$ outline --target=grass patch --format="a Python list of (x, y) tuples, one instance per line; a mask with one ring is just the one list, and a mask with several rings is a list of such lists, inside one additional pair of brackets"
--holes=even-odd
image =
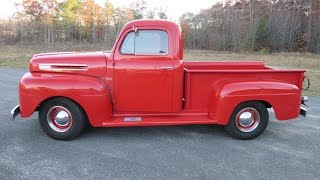
[[(220, 52), (196, 50), (186, 50), (184, 59), (187, 61), (246, 61), (263, 61), (269, 66), (276, 68), (301, 69), (306, 69), (311, 83), (310, 89), (304, 92), (305, 95), (315, 95), (320, 96), (320, 55), (305, 53), (275, 53), (271, 54), (257, 53), (244, 53)], [(34, 54), (41, 53), (49, 52), (70, 51), (90, 51), (105, 50), (104, 46), (100, 44), (94, 45), (69, 45), (65, 44), (67, 45), (51, 46), (47, 47), (43, 46), (0, 46), (0, 66), (12, 67), (17, 68), (28, 68), (28, 63), (30, 59)]]
[(69, 52), (84, 51), (99, 51), (105, 50), (103, 45), (98, 44), (94, 45), (74, 45), (62, 44), (64, 45), (46, 46), (41, 46), (37, 45), (27, 46), (23, 45), (19, 46), (0, 46), (0, 66), (19, 68), (28, 68), (28, 65), (29, 61), (33, 55), (40, 53), (57, 52), (61, 52), (65, 51)]

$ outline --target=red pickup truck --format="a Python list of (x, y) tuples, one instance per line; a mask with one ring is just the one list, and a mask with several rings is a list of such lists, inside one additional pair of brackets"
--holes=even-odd
[(95, 52), (75, 53), (71, 52), (38, 54), (31, 59), (29, 66), (30, 71), (23, 76), (19, 84), (20, 104), (11, 111), (13, 119), (20, 114), (23, 119), (32, 115), (35, 111), (39, 111), (39, 117), (40, 125), (47, 135), (55, 139), (68, 140), (75, 138), (89, 124), (95, 127), (146, 126), (205, 124), (216, 124), (225, 126), (226, 131), (234, 138), (243, 139), (251, 139), (260, 135), (266, 129), (269, 119), (267, 108), (273, 108), (277, 119), (284, 120), (295, 118), (300, 115), (306, 115), (306, 110), (302, 106), (308, 97), (302, 97), (302, 87), (305, 70), (276, 70), (265, 66), (263, 62), (183, 62), (183, 42), (180, 26), (173, 22), (162, 20), (138, 20), (127, 23), (120, 33), (111, 52)]

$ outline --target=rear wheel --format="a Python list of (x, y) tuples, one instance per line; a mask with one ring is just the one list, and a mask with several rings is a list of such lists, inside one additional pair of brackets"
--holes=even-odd
[(48, 101), (41, 105), (39, 112), (39, 121), (42, 128), (47, 135), (55, 139), (64, 140), (69, 140), (73, 139), (79, 135), (85, 127), (87, 123), (87, 117), (80, 106), (74, 102), (68, 99), (64, 98), (55, 98)]
[(267, 109), (263, 103), (256, 101), (249, 101), (251, 102), (246, 102), (242, 103), (236, 107), (231, 116), (228, 124), (225, 128), (228, 134), (233, 137), (239, 139), (252, 139), (257, 137), (263, 133), (267, 126), (269, 119), (269, 117)]

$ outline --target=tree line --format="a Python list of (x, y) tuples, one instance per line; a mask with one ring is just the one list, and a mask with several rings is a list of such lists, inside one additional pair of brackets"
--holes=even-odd
[[(179, 22), (181, 26), (185, 42), (185, 47), (191, 49), (202, 49), (222, 51), (251, 51), (274, 52), (284, 51), (293, 52), (305, 52), (320, 53), (320, 0), (224, 0), (195, 14), (186, 12), (180, 17)], [(92, 44), (103, 43), (107, 47), (111, 47), (124, 24), (131, 20), (147, 18), (150, 19), (156, 18), (167, 19), (166, 8), (148, 9), (145, 0), (138, 0), (124, 8), (119, 8), (107, 0), (102, 7), (93, 0), (66, 0), (62, 1), (54, 0), (24, 0), (16, 5), (17, 11), (13, 17), (8, 20), (0, 20), (0, 42), (3, 44), (14, 44), (18, 43), (27, 44)]]
[(181, 16), (180, 21), (184, 33), (185, 47), (193, 49), (204, 49), (228, 51), (250, 51), (277, 52), (281, 51), (292, 52), (305, 52), (320, 53), (320, 0), (228, 0), (217, 4), (209, 8), (201, 10), (199, 14), (186, 13)]
[(131, 20), (137, 19), (148, 18), (150, 19), (157, 18), (167, 19), (165, 8), (153, 9), (148, 9), (145, 0), (138, 0), (123, 9), (115, 6), (110, 1), (106, 0), (103, 6), (99, 5), (93, 0), (66, 0), (62, 1), (54, 0), (24, 0), (20, 3), (16, 4), (17, 11), (13, 17), (8, 20), (4, 20), (0, 21), (1, 42), (6, 44), (11, 43), (23, 43), (28, 44), (32, 43), (37, 44), (41, 43), (50, 44), (68, 43), (71, 44), (85, 44), (105, 43), (107, 47), (111, 47), (119, 32), (124, 24)]

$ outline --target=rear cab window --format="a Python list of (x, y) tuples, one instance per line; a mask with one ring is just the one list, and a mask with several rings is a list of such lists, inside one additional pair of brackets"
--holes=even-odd
[(135, 32), (133, 31), (128, 33), (124, 39), (120, 49), (121, 54), (134, 55), (167, 55), (168, 53), (168, 34), (166, 31), (160, 30), (139, 30)]

